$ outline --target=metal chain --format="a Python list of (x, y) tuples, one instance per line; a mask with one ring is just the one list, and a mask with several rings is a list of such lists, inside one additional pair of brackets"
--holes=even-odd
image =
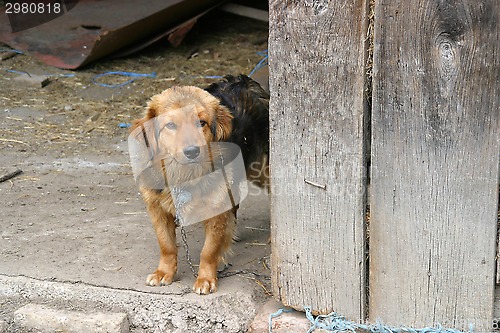
[(189, 265), (191, 271), (194, 277), (197, 278), (197, 274), (191, 259), (189, 248), (187, 241), (187, 238), (184, 226), (184, 223), (181, 211), (182, 206), (191, 200), (191, 194), (177, 186), (172, 188), (171, 193), (176, 213), (175, 218), (175, 222), (176, 226), (180, 227), (181, 237), (186, 256), (187, 261)]
[[(185, 229), (182, 223), (181, 224), (177, 216), (175, 220), (176, 225), (178, 225), (180, 229), (181, 237), (183, 246), (185, 251), (186, 259), (189, 265), (191, 271), (194, 277), (197, 278), (197, 274), (191, 259), (189, 248), (187, 241), (187, 237)], [(218, 278), (223, 278), (230, 277), (236, 275), (251, 275), (269, 280), (270, 278), (269, 276), (246, 270), (228, 271), (227, 269), (231, 266), (227, 264), (223, 269), (217, 272)]]
[(250, 275), (261, 278), (266, 280), (270, 280), (270, 276), (264, 274), (260, 274), (252, 271), (247, 270), (227, 271), (226, 272), (226, 268), (225, 268), (220, 271), (218, 271), (218, 278), (223, 278), (230, 277), (236, 275)]
[(191, 271), (194, 277), (197, 278), (197, 274), (193, 264), (191, 258), (189, 250), (189, 247), (187, 242), (187, 238), (184, 226), (181, 223), (180, 225), (180, 229), (183, 246), (185, 251), (186, 259), (189, 265)]
[[(184, 227), (184, 223), (182, 215), (180, 212), (182, 206), (191, 200), (191, 194), (188, 192), (178, 187), (174, 187), (171, 192), (172, 196), (175, 196), (174, 200), (174, 204), (176, 212), (174, 224), (180, 228), (181, 237), (183, 246), (185, 251), (186, 259), (189, 265), (189, 267), (194, 277), (197, 278), (197, 274), (191, 258), (188, 244), (186, 232)], [(237, 275), (251, 275), (262, 278), (269, 279), (269, 277), (265, 275), (260, 274), (250, 271), (246, 270), (230, 271), (226, 271), (229, 266), (225, 266), (221, 271), (218, 271), (218, 278), (223, 278), (232, 276)], [(221, 159), (223, 162), (223, 158), (221, 154)]]

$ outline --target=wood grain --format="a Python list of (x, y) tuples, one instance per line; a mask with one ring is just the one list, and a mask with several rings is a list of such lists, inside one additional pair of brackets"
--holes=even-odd
[(270, 5), (270, 29), (269, 52), (270, 76), (271, 166), (272, 276), (274, 293), (284, 304), (300, 309), (310, 305), (315, 313), (327, 313), (334, 310), (354, 320), (363, 320), (365, 313), (365, 238), (364, 227), (366, 168), (364, 137), (365, 122), (364, 79), (366, 17), (367, 5), (365, 0), (323, 1), (284, 1), (271, 0)]
[(472, 323), (475, 330), (491, 330), (495, 269), (496, 212), (498, 201), (500, 118), (500, 2), (496, 0), (437, 1), (377, 0), (376, 5), (373, 96), (370, 247), (370, 320), (381, 318), (384, 322), (396, 325), (426, 326), (439, 323), (444, 326), (465, 329)]

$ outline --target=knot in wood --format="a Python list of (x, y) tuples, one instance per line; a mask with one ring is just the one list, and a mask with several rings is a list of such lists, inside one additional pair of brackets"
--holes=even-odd
[(456, 47), (455, 42), (449, 38), (446, 34), (440, 34), (436, 40), (438, 53), (437, 54), (438, 58), (437, 61), (440, 73), (441, 78), (446, 82), (452, 81), (456, 77), (458, 64), (457, 65)]
[(319, 15), (323, 13), (328, 9), (329, 1), (321, 0), (305, 0), (305, 5), (313, 9), (314, 15)]

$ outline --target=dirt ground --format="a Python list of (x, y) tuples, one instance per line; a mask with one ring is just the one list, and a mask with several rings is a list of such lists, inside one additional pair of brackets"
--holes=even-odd
[[(215, 11), (202, 18), (178, 48), (173, 48), (164, 40), (128, 58), (101, 61), (74, 72), (50, 67), (27, 55), (19, 55), (0, 62), (0, 177), (19, 168), (23, 173), (0, 184), (0, 274), (31, 277), (46, 280), (66, 281), (160, 293), (177, 293), (189, 290), (193, 280), (186, 265), (179, 268), (178, 281), (169, 289), (152, 289), (144, 286), (144, 279), (156, 266), (158, 257), (155, 237), (133, 178), (129, 162), (127, 146), (128, 129), (122, 126), (141, 116), (150, 97), (173, 85), (193, 85), (204, 87), (216, 80), (206, 77), (232, 74), (249, 73), (262, 58), (257, 52), (267, 49), (267, 23)], [(262, 275), (262, 279), (249, 279), (251, 286), (259, 290), (262, 298), (267, 298), (269, 246), (269, 208), (266, 194), (252, 192), (241, 210), (240, 239), (233, 261), (239, 269), (251, 270)], [(91, 82), (95, 76), (108, 71), (125, 71), (141, 73), (157, 72), (156, 78), (138, 78), (133, 82), (117, 88), (102, 87)], [(19, 75), (8, 70), (51, 76), (49, 84), (43, 88), (26, 86), (13, 79)], [(195, 260), (201, 245), (196, 226), (187, 231)], [(0, 319), (9, 317), (16, 305), (0, 299)], [(98, 79), (100, 83), (119, 84), (131, 78), (107, 75)], [(184, 252), (180, 248), (179, 254), (184, 262)], [(0, 44), (0, 50), (9, 48)], [(143, 252), (152, 255), (139, 256)]]
[[(119, 127), (119, 123), (128, 123), (133, 119), (141, 117), (146, 103), (150, 97), (173, 85), (194, 85), (203, 87), (214, 81), (204, 77), (231, 74), (249, 73), (262, 57), (256, 53), (267, 49), (267, 23), (215, 11), (201, 19), (178, 48), (172, 48), (166, 41), (162, 41), (128, 58), (111, 60), (102, 60), (77, 71), (67, 71), (49, 67), (29, 56), (19, 55), (0, 63), (2, 70), (0, 77), (0, 105), (3, 109), (3, 120), (0, 135), (1, 139), (22, 141), (24, 144), (13, 141), (3, 141), (1, 148), (9, 150), (22, 148), (21, 153), (37, 152), (41, 146), (44, 151), (52, 152), (59, 157), (68, 157), (75, 153), (80, 154), (88, 151), (92, 153), (105, 153), (103, 145), (89, 145), (88, 140), (96, 140), (103, 143), (125, 137), (126, 131)], [(93, 84), (92, 79), (97, 75), (109, 71), (124, 71), (140, 73), (149, 73), (156, 72), (157, 78), (137, 78), (133, 83), (112, 89)], [(50, 84), (43, 88), (29, 88), (12, 79), (19, 75), (5, 70), (12, 70), (34, 74), (52, 75)], [(6, 108), (25, 108), (47, 110), (47, 115), (30, 123), (9, 116)], [(120, 84), (131, 78), (112, 75), (98, 78), (98, 82), (109, 84)], [(9, 48), (0, 44), (0, 49)], [(64, 77), (69, 74), (74, 77)]]

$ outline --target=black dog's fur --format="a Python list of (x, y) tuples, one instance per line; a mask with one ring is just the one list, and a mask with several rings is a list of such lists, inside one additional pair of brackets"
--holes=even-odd
[(233, 129), (229, 137), (226, 141), (235, 143), (240, 147), (243, 158), (249, 179), (253, 182), (261, 186), (269, 188), (267, 173), (269, 150), (269, 94), (256, 82), (247, 76), (243, 75), (235, 76), (229, 75), (224, 77), (224, 80), (211, 85), (205, 90), (220, 100), (221, 104), (227, 107), (234, 117), (232, 123)]
[[(251, 168), (259, 168), (267, 166), (263, 166), (252, 165), (252, 163), (261, 163), (261, 157), (269, 155), (269, 94), (261, 88), (259, 84), (247, 76), (241, 75), (235, 77), (230, 75), (225, 77), (223, 81), (212, 84), (205, 90), (220, 100), (222, 105), (226, 106), (230, 111), (234, 117), (232, 121), (232, 125), (233, 129), (229, 137), (226, 141), (235, 143), (240, 147), (245, 165), (247, 169), (247, 173), (252, 171)], [(260, 184), (266, 187), (267, 184)]]

